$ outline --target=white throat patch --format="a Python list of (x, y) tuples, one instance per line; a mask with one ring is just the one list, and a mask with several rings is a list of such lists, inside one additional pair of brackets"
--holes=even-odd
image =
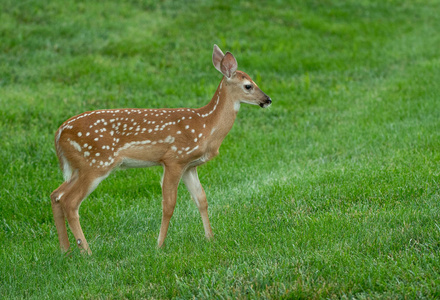
[(234, 109), (237, 113), (239, 111), (240, 107), (240, 102), (238, 101), (237, 100), (234, 104)]

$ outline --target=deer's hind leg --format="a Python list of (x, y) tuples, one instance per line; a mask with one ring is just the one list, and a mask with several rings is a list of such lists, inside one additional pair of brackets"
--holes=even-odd
[(55, 221), (60, 240), (60, 245), (63, 250), (67, 250), (69, 246), (64, 218), (66, 218), (70, 228), (75, 238), (77, 246), (84, 252), (91, 254), (91, 252), (81, 227), (79, 220), (79, 213), (78, 213), (81, 202), (95, 189), (102, 180), (106, 178), (108, 174), (92, 175), (88, 172), (83, 174), (79, 174), (77, 178), (68, 183), (64, 186), (62, 185), (53, 193), (52, 202), (57, 199), (56, 203), (52, 205), (54, 213)]
[(69, 184), (67, 181), (62, 184), (54, 191), (52, 192), (51, 196), (51, 202), (54, 219), (58, 235), (61, 250), (64, 252), (67, 252), (70, 246), (68, 238), (66, 225), (65, 220), (65, 215), (61, 204), (59, 200), (65, 193), (68, 188)]

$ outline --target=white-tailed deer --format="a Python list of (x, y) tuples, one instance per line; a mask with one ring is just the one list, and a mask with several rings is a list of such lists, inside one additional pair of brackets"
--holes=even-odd
[(237, 70), (237, 61), (229, 51), (224, 55), (217, 45), (214, 45), (212, 60), (215, 68), (224, 75), (212, 99), (206, 106), (196, 109), (185, 108), (169, 109), (110, 109), (87, 112), (71, 118), (62, 124), (56, 133), (55, 140), (56, 151), (65, 180), (51, 195), (51, 203), (60, 244), (62, 250), (66, 252), (70, 248), (65, 221), (66, 218), (79, 247), (84, 251), (91, 252), (80, 225), (78, 210), (81, 203), (114, 168), (128, 168), (147, 167), (161, 165), (165, 170), (162, 178), (163, 212), (158, 242), (159, 248), (163, 245), (176, 202), (178, 183), (183, 180), (200, 212), (206, 237), (210, 239), (213, 235), (208, 217), (206, 196), (198, 178), (197, 167), (215, 157), (222, 142), (232, 127), (241, 103), (255, 104), (265, 108), (271, 104), (271, 99), (263, 92), (258, 87), (246, 73)]

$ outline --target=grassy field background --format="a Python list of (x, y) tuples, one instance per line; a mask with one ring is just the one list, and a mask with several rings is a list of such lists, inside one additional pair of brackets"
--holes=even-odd
[[(0, 298), (9, 298), (219, 298), (440, 298), (440, 79), (440, 1), (198, 1), (23, 1), (3, 0), (0, 15)], [(242, 105), (235, 125), (221, 147), (218, 158), (199, 168), (200, 179), (206, 190), (215, 240), (205, 242), (200, 216), (187, 191), (180, 185), (177, 205), (163, 250), (155, 249), (161, 216), (160, 168), (113, 172), (81, 206), (81, 223), (94, 255), (86, 258), (75, 249), (70, 257), (60, 255), (49, 195), (62, 181), (53, 145), (54, 132), (69, 117), (91, 109), (130, 107), (201, 107), (209, 101), (222, 77), (210, 63), (213, 43), (234, 54), (240, 65), (274, 101), (268, 110)]]

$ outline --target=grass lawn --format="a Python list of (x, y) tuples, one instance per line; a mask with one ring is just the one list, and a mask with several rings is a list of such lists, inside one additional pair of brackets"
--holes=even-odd
[[(230, 1), (155, 1), (151, 0), (95, 1), (3, 0), (0, 17), (0, 298), (66, 299), (85, 298), (295, 298), (440, 298), (440, 61), (440, 2), (432, 0), (407, 1)], [(247, 72), (274, 101), (269, 110), (243, 104), (235, 124), (220, 149), (220, 156), (198, 169), (208, 198), (210, 218), (215, 237), (211, 243), (205, 240), (200, 215), (184, 186), (180, 185), (177, 205), (163, 249), (155, 248), (161, 220), (161, 168), (139, 169), (113, 172), (83, 203), (80, 210), (82, 226), (94, 255), (82, 256), (76, 248), (68, 258), (60, 253), (49, 195), (62, 181), (53, 143), (55, 130), (68, 118), (87, 110), (128, 107), (152, 108), (173, 107), (200, 107), (209, 102), (222, 77), (210, 63), (213, 43), (236, 56), (240, 70)]]

